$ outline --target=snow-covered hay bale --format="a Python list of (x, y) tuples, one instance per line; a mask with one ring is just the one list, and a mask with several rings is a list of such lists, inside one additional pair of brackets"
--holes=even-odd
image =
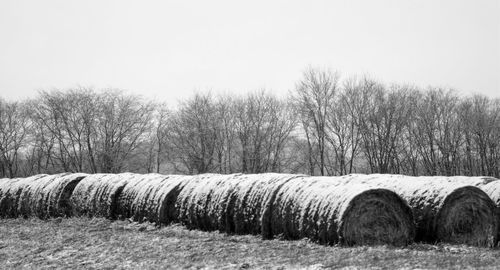
[(354, 183), (364, 183), (377, 186), (381, 188), (386, 188), (394, 191), (409, 203), (413, 210), (417, 226), (416, 241), (443, 242), (481, 246), (494, 246), (497, 239), (498, 221), (496, 217), (496, 208), (494, 203), (486, 193), (479, 188), (463, 182), (444, 177), (413, 177), (398, 175), (351, 175), (337, 178)]
[(131, 218), (131, 212), (132, 204), (136, 196), (138, 191), (142, 185), (142, 183), (148, 181), (152, 177), (148, 177), (148, 175), (138, 174), (133, 174), (129, 179), (118, 196), (116, 202), (117, 202), (116, 211), (116, 217), (120, 219)]
[(120, 174), (95, 174), (89, 175), (80, 181), (76, 186), (70, 198), (70, 203), (73, 210), (73, 214), (77, 216), (86, 216), (101, 217), (116, 218), (117, 208), (117, 199), (128, 181), (137, 176), (135, 174), (127, 173), (122, 173)]
[(208, 195), (213, 188), (217, 178), (221, 176), (217, 174), (202, 174), (200, 175), (193, 175), (185, 182), (182, 189), (177, 196), (176, 205), (178, 216), (178, 221), (182, 224), (189, 228), (207, 230), (209, 226), (203, 225), (211, 222), (206, 221), (205, 210), (207, 200), (209, 200)]
[(18, 212), (25, 217), (35, 216), (43, 219), (49, 217), (70, 216), (72, 211), (69, 203), (69, 199), (78, 182), (86, 176), (86, 174), (78, 173), (72, 174), (64, 173), (62, 174), (50, 175), (28, 183), (21, 193), (18, 208)]
[(206, 220), (209, 222), (207, 226), (211, 229), (226, 232), (234, 232), (229, 224), (234, 224), (234, 215), (235, 200), (231, 200), (232, 196), (239, 185), (244, 182), (246, 177), (241, 174), (233, 174), (231, 175), (225, 175), (217, 177), (212, 185), (214, 186), (207, 195), (205, 212)]
[(462, 184), (480, 187), (495, 181), (498, 181), (499, 179), (493, 177), (485, 176), (420, 176), (416, 177), (408, 176), (397, 175), (397, 177), (408, 177), (417, 179), (421, 181), (436, 181)]
[(179, 194), (177, 201), (179, 212), (179, 221), (183, 224), (190, 228), (196, 228), (209, 231), (213, 230), (226, 231), (227, 207), (231, 193), (241, 178), (241, 174), (224, 175), (212, 174), (205, 174), (203, 175), (193, 176), (190, 180), (186, 181), (184, 186)]
[(497, 208), (497, 218), (499, 221), (499, 225), (497, 237), (497, 240), (500, 241), (500, 181), (493, 181), (479, 187), (487, 194), (488, 194), (495, 204), (496, 204)]
[(497, 241), (500, 240), (500, 183), (499, 179), (493, 177), (487, 176), (475, 176), (471, 177), (467, 176), (434, 177), (430, 176), (423, 176), (417, 178), (419, 179), (432, 180), (436, 181), (438, 178), (440, 181), (444, 181), (452, 183), (457, 183), (475, 186), (483, 190), (493, 201), (497, 207), (497, 214), (498, 222), (499, 226), (498, 231)]
[(49, 175), (27, 183), (25, 185), (20, 193), (17, 207), (17, 211), (18, 215), (26, 218), (31, 216), (40, 211), (43, 207), (42, 202), (44, 195), (43, 189), (49, 184), (57, 178), (62, 176), (65, 174), (56, 174), (54, 175)]
[(12, 202), (12, 197), (10, 193), (9, 192), (11, 185), (12, 185), (20, 179), (14, 178), (2, 178), (0, 182), (0, 217), (7, 217), (9, 214)]
[(241, 234), (261, 234), (263, 238), (268, 239), (274, 236), (271, 225), (272, 221), (272, 212), (275, 198), (280, 188), (287, 182), (294, 178), (302, 176), (296, 175), (269, 173), (262, 174), (242, 175), (235, 177), (237, 180), (234, 187), (229, 193), (226, 209), (226, 223), (225, 227), (226, 231)]
[(493, 181), (481, 186), (480, 186), (483, 191), (490, 196), (490, 198), (494, 201), (497, 206), (500, 206), (500, 181)]
[(18, 208), (22, 192), (28, 185), (42, 178), (48, 176), (45, 174), (41, 174), (23, 178), (19, 178), (11, 179), (4, 183), (2, 189), (2, 195), (0, 199), (0, 217), (18, 217), (20, 213), (19, 214)]
[(84, 179), (88, 175), (83, 173), (73, 173), (59, 178), (52, 182), (47, 188), (49, 192), (46, 198), (47, 204), (46, 212), (39, 215), (40, 218), (45, 216), (50, 217), (71, 216), (73, 212), (72, 206), (70, 200), (72, 194), (74, 190), (80, 181)]
[(1, 199), (4, 193), (5, 193), (13, 179), (11, 178), (4, 178), (0, 179), (0, 199)]
[(177, 212), (175, 207), (175, 203), (180, 192), (187, 179), (192, 178), (188, 176), (172, 175), (148, 174), (135, 181), (130, 181), (125, 187), (121, 193), (118, 200), (118, 213), (123, 218), (131, 218), (136, 221), (145, 221), (154, 222), (160, 224), (168, 224), (177, 220)]
[(285, 183), (279, 190), (273, 205), (271, 227), (273, 234), (278, 234), (287, 239), (294, 239), (307, 238), (325, 244), (365, 245), (386, 244), (401, 246), (413, 242), (415, 234), (415, 226), (411, 209), (405, 201), (395, 193), (389, 190), (371, 187), (367, 185), (345, 183), (330, 181), (325, 177), (303, 177), (293, 179)]

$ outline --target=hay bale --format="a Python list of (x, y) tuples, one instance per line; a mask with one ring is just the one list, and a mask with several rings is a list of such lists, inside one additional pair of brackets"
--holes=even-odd
[(190, 228), (197, 228), (210, 231), (215, 230), (226, 231), (226, 210), (230, 195), (233, 189), (237, 183), (241, 174), (222, 175), (214, 174), (203, 174), (205, 175), (194, 176), (186, 182), (179, 194), (177, 202), (179, 210), (179, 221), (183, 224)]
[(151, 178), (147, 176), (149, 175), (134, 174), (134, 177), (129, 179), (117, 198), (116, 218), (123, 219), (129, 218), (132, 216), (131, 212), (132, 204), (136, 196), (138, 191), (144, 182), (148, 181)]
[(205, 201), (205, 208), (201, 208), (201, 210), (205, 210), (205, 216), (209, 222), (208, 226), (214, 230), (218, 230), (222, 232), (234, 232), (228, 224), (233, 223), (235, 221), (229, 222), (227, 221), (232, 218), (231, 213), (234, 213), (234, 203), (232, 204), (235, 200), (231, 200), (236, 188), (245, 180), (245, 176), (242, 174), (233, 174), (229, 175), (221, 175), (214, 179), (212, 187), (207, 195), (207, 199)]
[(497, 219), (499, 223), (499, 225), (497, 235), (497, 241), (500, 241), (500, 181), (492, 181), (488, 183), (481, 186), (480, 187), (485, 193), (489, 195), (489, 196), (497, 206)]
[(490, 182), (485, 184), (480, 186), (480, 187), (485, 193), (489, 195), (492, 200), (494, 201), (498, 208), (499, 206), (500, 208), (500, 181), (492, 181)]
[(11, 178), (4, 178), (0, 179), (0, 199), (8, 188), (13, 179)]
[(71, 195), (76, 185), (88, 174), (78, 173), (71, 174), (69, 173), (60, 174), (47, 176), (37, 181), (32, 182), (23, 190), (18, 208), (19, 212), (25, 217), (34, 216), (43, 219), (51, 217), (66, 217), (72, 215), (72, 210), (69, 201)]
[(280, 174), (274, 173), (263, 173), (265, 174), (242, 175), (235, 177), (237, 180), (234, 187), (229, 193), (227, 201), (226, 212), (226, 220), (225, 231), (232, 232), (239, 234), (261, 234), (264, 239), (271, 239), (274, 235), (271, 228), (273, 204), (279, 189), (287, 182), (301, 175)]
[(351, 184), (332, 181), (325, 177), (299, 177), (286, 182), (279, 190), (273, 205), (271, 220), (272, 233), (287, 239), (294, 239), (307, 238), (323, 244), (370, 245), (378, 244), (407, 245), (413, 241), (415, 233), (415, 226), (411, 209), (404, 200), (395, 193), (386, 189), (375, 188), (368, 185)]
[(194, 175), (187, 179), (178, 195), (175, 205), (178, 215), (178, 221), (182, 224), (191, 229), (206, 229), (210, 226), (205, 226), (204, 223), (209, 223), (204, 220), (205, 216), (204, 209), (208, 195), (210, 192), (211, 187), (216, 180), (214, 181), (220, 175), (214, 174), (203, 174), (199, 175)]
[(67, 217), (72, 215), (73, 211), (70, 201), (71, 196), (78, 183), (89, 175), (81, 173), (74, 173), (59, 178), (48, 186), (47, 189), (50, 190), (47, 197), (46, 196), (47, 206), (46, 213), (39, 216), (41, 217), (45, 216), (50, 217)]
[(250, 175), (240, 174), (225, 175), (211, 174), (196, 175), (187, 181), (179, 194), (176, 204), (180, 222), (189, 228), (207, 230), (217, 230), (227, 232), (243, 234), (261, 234), (269, 239), (273, 236), (267, 234), (269, 230), (272, 202), (280, 186), (288, 180), (298, 176), (271, 173)]
[(2, 178), (0, 182), (0, 217), (7, 217), (8, 215), (8, 209), (10, 208), (9, 204), (11, 204), (11, 197), (8, 191), (9, 191), (11, 185), (19, 179), (16, 178)]
[(58, 178), (63, 176), (66, 174), (62, 174), (48, 175), (37, 180), (26, 183), (19, 196), (19, 201), (17, 207), (17, 213), (21, 216), (26, 218), (37, 215), (34, 213), (39, 213), (43, 211), (45, 199), (44, 198), (48, 193), (43, 191), (46, 187)]
[(154, 222), (158, 224), (167, 224), (178, 221), (178, 217), (175, 205), (178, 196), (184, 186), (191, 177), (178, 175), (165, 175), (153, 174), (148, 177), (151, 180), (142, 182), (143, 183), (137, 190), (136, 195), (131, 205), (131, 217), (136, 221), (145, 221)]
[(117, 216), (120, 218), (131, 218), (136, 221), (146, 221), (155, 222), (159, 224), (167, 224), (178, 219), (175, 209), (175, 204), (182, 182), (189, 176), (171, 175), (149, 174), (146, 175), (136, 175), (133, 180), (128, 181), (118, 198)]
[[(493, 177), (485, 176), (419, 176), (417, 177), (412, 177), (414, 178), (419, 180), (420, 181), (436, 181), (453, 183), (464, 184), (474, 186), (481, 187), (489, 183), (500, 180), (498, 179)], [(400, 177), (411, 177), (413, 176), (404, 176), (400, 175)]]
[(479, 188), (469, 185), (470, 181), (465, 183), (459, 178), (453, 179), (445, 177), (413, 177), (398, 175), (387, 175), (376, 174), (372, 175), (351, 175), (332, 179), (357, 183), (373, 185), (382, 188), (390, 189), (395, 192), (408, 202), (413, 211), (417, 226), (416, 240), (428, 242), (443, 242), (481, 246), (493, 246), (497, 241), (498, 221), (496, 217), (496, 209), (495, 205), (488, 195)]
[(137, 177), (137, 174), (125, 173), (121, 173), (119, 174), (93, 174), (86, 177), (77, 184), (70, 198), (70, 204), (73, 210), (73, 214), (77, 216), (84, 216), (116, 218), (117, 210), (117, 199), (127, 183)]
[(19, 216), (18, 208), (21, 196), (23, 189), (33, 182), (47, 176), (46, 174), (41, 174), (23, 178), (17, 178), (6, 181), (2, 189), (3, 191), (0, 201), (0, 216), (13, 218)]
[(500, 240), (500, 183), (499, 179), (493, 177), (487, 176), (477, 176), (471, 177), (465, 176), (435, 177), (430, 177), (426, 176), (424, 177), (418, 177), (418, 179), (423, 179), (431, 181), (444, 181), (452, 183), (457, 183), (475, 186), (478, 187), (486, 193), (493, 201), (497, 207), (497, 217), (499, 226), (497, 236), (497, 241)]

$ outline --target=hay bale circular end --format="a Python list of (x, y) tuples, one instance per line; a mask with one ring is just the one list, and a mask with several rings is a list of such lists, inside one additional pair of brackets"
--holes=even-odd
[(386, 244), (400, 246), (406, 245), (413, 242), (415, 234), (415, 226), (412, 211), (405, 201), (395, 193), (386, 189), (370, 189), (355, 196), (350, 202), (348, 207), (343, 213), (339, 230), (339, 235), (341, 235), (341, 242), (346, 245), (377, 245)]
[(465, 244), (469, 245), (491, 247), (495, 245), (497, 240), (498, 222), (496, 215), (496, 205), (486, 193), (476, 187), (470, 186), (466, 186), (457, 189), (446, 198), (434, 224), (438, 241), (459, 244)]

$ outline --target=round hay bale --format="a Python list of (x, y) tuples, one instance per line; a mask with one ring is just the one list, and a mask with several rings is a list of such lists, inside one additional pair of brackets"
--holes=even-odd
[(415, 233), (415, 226), (411, 209), (403, 199), (390, 190), (377, 188), (366, 185), (343, 183), (332, 181), (325, 177), (302, 177), (290, 180), (281, 187), (274, 201), (271, 228), (273, 233), (287, 239), (293, 239), (308, 238), (314, 241), (324, 244), (366, 245), (387, 244), (399, 246), (406, 245), (413, 241)]
[(182, 189), (179, 193), (175, 204), (178, 212), (178, 221), (182, 224), (191, 229), (208, 229), (204, 224), (207, 223), (204, 210), (206, 202), (211, 189), (211, 185), (216, 182), (216, 178), (221, 175), (213, 174), (202, 174), (200, 175), (194, 175), (189, 177), (185, 182)]
[(87, 176), (87, 174), (81, 173), (74, 173), (72, 174), (63, 174), (56, 177), (36, 193), (36, 198), (32, 198), (32, 204), (35, 205), (33, 215), (43, 219), (51, 217), (67, 217), (71, 216), (72, 212), (70, 201), (70, 198), (76, 186), (81, 180)]
[(245, 178), (242, 174), (233, 174), (229, 175), (223, 175), (216, 178), (209, 194), (208, 194), (204, 210), (207, 211), (205, 215), (210, 223), (209, 225), (212, 229), (221, 231), (222, 232), (232, 232), (231, 228), (228, 225), (228, 218), (231, 218), (230, 214), (234, 209), (234, 204), (231, 204), (231, 198), (235, 189)]
[(375, 174), (373, 175), (350, 175), (345, 177), (331, 178), (335, 181), (350, 181), (354, 183), (363, 183), (392, 190), (405, 199), (413, 210), (417, 226), (416, 240), (433, 243), (442, 242), (480, 246), (494, 246), (497, 241), (498, 223), (495, 204), (485, 192), (478, 188), (462, 182), (445, 177), (413, 177), (398, 175), (385, 175)]
[(492, 182), (500, 180), (498, 179), (493, 177), (485, 176), (420, 176), (416, 177), (410, 176), (405, 176), (399, 175), (399, 177), (408, 177), (417, 179), (420, 181), (436, 181), (462, 184), (474, 186), (481, 187)]
[(1, 179), (0, 180), (0, 199), (1, 199), (3, 195), (7, 190), (9, 186), (14, 179), (10, 178), (3, 178)]
[(206, 174), (194, 177), (187, 181), (179, 194), (178, 201), (180, 206), (179, 213), (181, 222), (190, 228), (197, 228), (210, 231), (215, 230), (226, 231), (226, 208), (229, 201), (230, 194), (237, 183), (240, 174), (222, 175), (214, 174)]
[(142, 184), (151, 178), (146, 175), (138, 174), (134, 174), (134, 176), (129, 179), (117, 198), (117, 203), (116, 214), (117, 218), (122, 219), (130, 218), (132, 216), (131, 211), (132, 205), (135, 198), (139, 189)]
[(0, 183), (0, 217), (7, 217), (8, 215), (8, 210), (10, 209), (10, 205), (12, 202), (11, 197), (8, 191), (9, 191), (10, 187), (14, 182), (18, 181), (18, 178), (3, 178), (1, 182)]
[(489, 195), (492, 200), (494, 201), (497, 206), (500, 206), (500, 181), (494, 181), (490, 182), (479, 187)]
[(493, 201), (497, 207), (497, 217), (499, 226), (497, 236), (497, 241), (500, 240), (500, 209), (499, 211), (500, 203), (500, 183), (499, 179), (493, 177), (487, 176), (476, 176), (472, 177), (466, 176), (456, 176), (444, 177), (440, 176), (438, 177), (422, 176), (417, 179), (423, 179), (431, 181), (446, 181), (452, 183), (457, 183), (475, 186), (478, 187), (486, 193)]
[(33, 184), (32, 182), (37, 181), (42, 178), (48, 176), (45, 174), (41, 174), (23, 178), (16, 178), (6, 182), (4, 187), (2, 196), (0, 200), (0, 215), (3, 217), (9, 217), (11, 218), (18, 217), (20, 213), (19, 213), (18, 209), (21, 196), (22, 192), (28, 185)]
[(479, 187), (485, 192), (485, 193), (489, 195), (489, 196), (497, 206), (497, 218), (499, 225), (497, 235), (497, 241), (500, 241), (500, 181), (492, 181)]
[(168, 224), (177, 221), (177, 214), (175, 206), (175, 203), (182, 188), (187, 182), (186, 180), (190, 178), (189, 176), (173, 175), (166, 175), (152, 174), (147, 176), (149, 180), (142, 182), (143, 184), (139, 186), (131, 206), (131, 217), (136, 221), (145, 221), (154, 222), (158, 224)]
[(117, 199), (128, 181), (138, 176), (136, 174), (126, 173), (122, 173), (120, 174), (96, 174), (88, 175), (77, 184), (70, 198), (70, 203), (73, 210), (73, 214), (77, 216), (86, 216), (116, 218), (117, 208)]
[(43, 212), (45, 204), (45, 197), (48, 192), (44, 189), (50, 184), (58, 178), (64, 176), (65, 173), (62, 174), (48, 175), (33, 181), (26, 183), (19, 196), (19, 200), (17, 208), (18, 215), (26, 218), (37, 215), (37, 213)]
[(294, 178), (302, 176), (297, 175), (271, 173), (242, 175), (234, 177), (238, 179), (237, 180), (234, 187), (229, 193), (226, 209), (226, 220), (225, 231), (232, 232), (239, 234), (261, 234), (264, 239), (271, 239), (274, 235), (271, 224), (272, 220), (271, 216), (273, 208), (273, 203), (280, 188), (287, 182)]

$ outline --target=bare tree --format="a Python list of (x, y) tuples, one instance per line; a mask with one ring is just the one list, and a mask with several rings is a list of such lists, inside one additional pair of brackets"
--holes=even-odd
[(359, 80), (354, 77), (345, 81), (342, 88), (336, 96), (333, 102), (329, 104), (327, 119), (327, 138), (331, 145), (335, 156), (336, 164), (335, 169), (337, 174), (344, 175), (354, 172), (354, 163), (359, 153), (361, 139), (360, 126), (360, 119), (362, 119), (367, 102), (366, 94), (363, 92), (369, 82), (366, 78)]
[(392, 85), (389, 91), (385, 90), (384, 85), (369, 85), (370, 98), (368, 105), (365, 109), (366, 113), (360, 122), (362, 130), (363, 148), (363, 152), (369, 163), (372, 172), (381, 173), (398, 173), (397, 158), (398, 144), (411, 112), (408, 105), (408, 100), (410, 89), (406, 86)]
[(181, 104), (177, 111), (169, 118), (169, 122), (167, 127), (170, 131), (168, 139), (171, 146), (173, 156), (171, 161), (176, 171), (192, 174), (197, 173), (204, 173), (212, 171), (214, 166), (215, 154), (218, 139), (218, 124), (215, 117), (215, 108), (213, 99), (210, 94), (205, 95), (197, 94), (194, 97)]
[(247, 96), (236, 101), (236, 109), (235, 113), (236, 117), (236, 126), (240, 147), (239, 155), (241, 162), (241, 171), (244, 172), (256, 173), (270, 171), (277, 171), (281, 170), (281, 158), (284, 147), (290, 135), (296, 124), (295, 119), (287, 102), (278, 99), (262, 91)]
[(155, 108), (153, 102), (145, 102), (140, 97), (132, 95), (126, 95), (122, 92), (118, 90), (109, 90), (100, 95), (100, 102), (98, 105), (99, 118), (97, 119), (98, 153), (98, 158), (101, 172), (120, 172), (124, 167), (128, 158), (132, 155), (134, 151), (142, 142), (146, 138), (147, 132), (152, 126), (153, 113)]
[(117, 90), (96, 91), (90, 88), (79, 87), (63, 90), (41, 91), (38, 96), (25, 102), (7, 102), (0, 99), (0, 177), (11, 177), (41, 173), (76, 172), (120, 172), (124, 171), (182, 173), (192, 174), (209, 172), (226, 173), (242, 172), (249, 173), (274, 172), (304, 173), (326, 175), (338, 174), (342, 175), (356, 172), (399, 173), (418, 175), (487, 175), (500, 177), (500, 100), (481, 96), (460, 97), (452, 90), (430, 87), (424, 91), (407, 85), (393, 85), (389, 87), (368, 78), (352, 78), (341, 82), (337, 73), (327, 70), (308, 68), (288, 99), (280, 99), (262, 90), (243, 96), (198, 94), (172, 108)]
[(499, 176), (500, 150), (500, 101), (498, 100), (491, 100), (483, 96), (476, 95), (472, 99), (472, 112), (469, 116), (471, 119), (470, 123), (472, 124), (473, 139), (475, 143), (477, 155), (479, 159), (476, 165), (479, 170), (477, 174)]
[(413, 145), (421, 158), (425, 174), (432, 175), (437, 175), (441, 174), (450, 175), (459, 173), (460, 168), (459, 163), (461, 158), (459, 153), (462, 142), (462, 132), (460, 129), (458, 111), (459, 98), (453, 91), (431, 88), (425, 92), (419, 103), (416, 111), (415, 124), (410, 130)]
[(215, 116), (219, 125), (217, 129), (218, 133), (218, 137), (216, 149), (218, 173), (232, 173), (238, 170), (237, 151), (237, 145), (236, 118), (237, 112), (235, 104), (236, 103), (234, 98), (228, 95), (222, 95), (217, 98), (215, 106)]
[(14, 177), (18, 175), (20, 152), (26, 146), (28, 134), (30, 127), (24, 104), (17, 102), (7, 102), (0, 99), (0, 177)]
[(166, 147), (168, 132), (167, 128), (168, 118), (171, 114), (170, 110), (167, 108), (166, 104), (163, 103), (158, 105), (157, 109), (157, 113), (155, 119), (155, 137), (154, 141), (156, 142), (156, 173), (160, 173), (161, 169), (161, 165), (166, 159), (165, 155), (169, 155), (167, 154)]
[[(51, 134), (56, 142), (51, 148), (53, 153), (46, 153), (58, 161), (64, 171), (84, 171), (97, 172), (97, 167), (95, 158), (96, 130), (96, 122), (98, 110), (97, 105), (100, 98), (93, 90), (79, 87), (81, 88), (71, 89), (66, 91), (54, 90), (50, 92), (42, 91), (38, 101), (33, 103), (32, 118), (38, 125), (40, 129)], [(38, 137), (45, 137), (42, 133)]]
[(153, 103), (144, 101), (139, 97), (125, 94), (118, 90), (109, 90), (98, 94), (93, 89), (78, 88), (65, 91), (55, 90), (50, 92), (42, 91), (39, 99), (32, 111), (33, 120), (39, 128), (40, 132), (35, 138), (42, 148), (48, 142), (43, 133), (50, 133), (55, 142), (44, 148), (48, 151), (46, 155), (56, 167), (61, 167), (60, 171), (109, 172), (118, 172), (122, 170), (125, 163), (144, 138), (146, 132), (150, 130), (152, 115), (154, 108)]
[(294, 100), (299, 111), (302, 125), (308, 142), (309, 159), (310, 167), (310, 174), (314, 174), (314, 163), (313, 165), (314, 146), (317, 147), (319, 174), (326, 175), (326, 167), (327, 137), (327, 118), (330, 106), (334, 103), (334, 99), (339, 87), (339, 74), (328, 70), (322, 70), (310, 68), (303, 73), (303, 79), (298, 83), (294, 93)]
[(35, 108), (38, 106), (38, 100), (27, 100), (27, 106), (32, 109), (27, 110), (31, 126), (28, 138), (28, 146), (25, 152), (25, 157), (23, 169), (25, 175), (29, 175), (45, 173), (53, 173), (58, 172), (60, 168), (57, 166), (53, 155), (56, 142), (56, 138), (48, 129), (44, 124), (37, 120)]

